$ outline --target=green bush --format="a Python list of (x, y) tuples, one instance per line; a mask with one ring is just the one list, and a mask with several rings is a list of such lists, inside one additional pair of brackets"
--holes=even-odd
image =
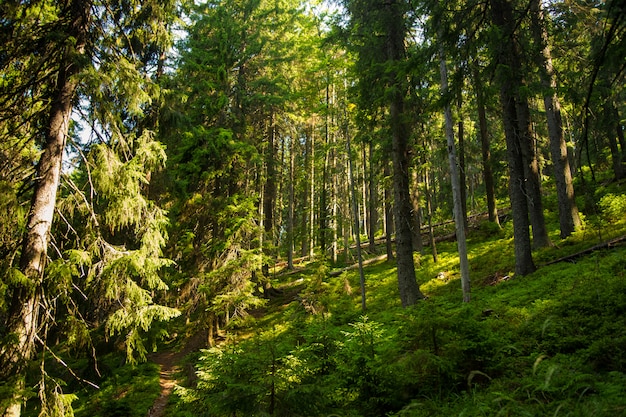
[(608, 193), (599, 200), (598, 205), (604, 220), (608, 222), (621, 222), (626, 221), (626, 194), (617, 195), (610, 193)]

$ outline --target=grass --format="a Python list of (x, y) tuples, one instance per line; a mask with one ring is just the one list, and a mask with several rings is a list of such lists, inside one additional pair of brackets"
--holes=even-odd
[[(514, 276), (513, 240), (510, 222), (500, 230), (485, 224), (472, 231), (468, 239), (473, 301), (463, 304), (455, 242), (438, 243), (439, 260), (435, 264), (430, 253), (415, 254), (417, 280), (427, 299), (408, 309), (400, 307), (394, 263), (383, 261), (366, 267), (367, 312), (361, 311), (358, 270), (349, 270), (336, 277), (328, 277), (328, 267), (322, 262), (308, 263), (300, 273), (275, 277), (273, 284), (284, 291), (261, 310), (228, 331), (237, 335), (215, 349), (193, 353), (188, 358), (198, 369), (198, 379), (192, 384), (182, 384), (168, 409), (168, 417), (245, 415), (324, 416), (613, 416), (626, 414), (626, 246), (599, 250), (567, 262), (544, 264), (595, 245), (599, 240), (626, 235), (626, 219), (623, 199), (615, 198), (603, 203), (609, 208), (586, 218), (586, 227), (565, 240), (559, 240), (555, 219), (549, 216), (554, 246), (533, 253), (538, 271), (523, 277)], [(77, 403), (76, 416), (137, 415), (158, 395), (158, 375), (148, 364), (142, 367), (115, 369), (99, 392), (87, 401)], [(621, 195), (614, 189), (601, 189), (602, 195)]]

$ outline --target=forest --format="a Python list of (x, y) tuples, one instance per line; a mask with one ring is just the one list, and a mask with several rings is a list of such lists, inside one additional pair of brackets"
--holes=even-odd
[(626, 416), (626, 2), (617, 0), (1, 0), (0, 15), (0, 417), (385, 416)]

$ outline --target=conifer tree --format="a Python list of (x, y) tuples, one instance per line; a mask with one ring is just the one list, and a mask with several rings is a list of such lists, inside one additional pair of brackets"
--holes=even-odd
[[(156, 273), (167, 262), (161, 258), (161, 247), (164, 243), (165, 216), (161, 210), (143, 196), (149, 175), (146, 171), (161, 165), (163, 152), (148, 130), (137, 130), (153, 90), (148, 71), (140, 72), (150, 61), (146, 48), (167, 44), (167, 31), (162, 30), (170, 3), (152, 4), (145, 10), (136, 3), (93, 3), (68, 0), (61, 2), (10, 3), (12, 20), (5, 21), (9, 40), (29, 46), (14, 50), (0, 68), (4, 75), (21, 66), (24, 75), (12, 86), (12, 91), (2, 90), (3, 114), (11, 114), (12, 122), (26, 116), (30, 121), (22, 126), (27, 148), (41, 146), (41, 152), (32, 183), (32, 200), (19, 256), (19, 265), (8, 264), (7, 295), (10, 299), (3, 319), (5, 327), (0, 355), (2, 376), (10, 399), (2, 404), (4, 416), (20, 416), (25, 384), (25, 370), (30, 359), (47, 346), (46, 333), (75, 330), (58, 328), (59, 322), (73, 323), (86, 328), (88, 323), (81, 319), (81, 308), (89, 309), (84, 301), (73, 300), (74, 295), (92, 294), (91, 305), (108, 305), (97, 313), (105, 319), (110, 335), (123, 330), (128, 337), (125, 341), (130, 355), (135, 351), (143, 355), (142, 335), (155, 319), (166, 319), (178, 313), (174, 310), (154, 305), (150, 291), (167, 287)], [(70, 138), (71, 116), (80, 95), (88, 104), (85, 121), (90, 123), (98, 137), (86, 146), (75, 141), (74, 152), (86, 157), (74, 167), (72, 176), (63, 170), (63, 161)], [(42, 409), (71, 409), (69, 398), (55, 384), (51, 395), (42, 394)], [(20, 100), (8, 99), (6, 94), (13, 94), (22, 91), (37, 111), (29, 114), (18, 107)], [(138, 29), (142, 24), (151, 27), (150, 35)], [(75, 319), (62, 320), (57, 311)], [(118, 30), (127, 31), (121, 43)], [(124, 25), (133, 21), (132, 31)]]

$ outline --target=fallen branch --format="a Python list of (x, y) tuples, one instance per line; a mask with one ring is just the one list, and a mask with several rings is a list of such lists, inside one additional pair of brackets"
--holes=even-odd
[[(343, 268), (339, 270), (331, 271), (328, 276), (335, 277), (340, 275), (344, 272), (350, 270), (356, 269), (358, 268), (358, 264), (354, 264), (347, 267)], [(386, 254), (371, 258), (363, 261), (363, 266), (367, 265), (380, 261), (388, 259)]]
[(563, 257), (542, 264), (542, 266), (545, 266), (561, 262), (574, 260), (575, 259), (598, 250), (603, 249), (610, 248), (626, 242), (626, 236), (622, 236), (596, 245), (576, 253)]

